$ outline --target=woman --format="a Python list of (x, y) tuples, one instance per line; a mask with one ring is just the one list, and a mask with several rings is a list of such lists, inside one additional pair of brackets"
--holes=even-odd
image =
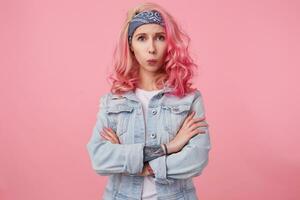
[(197, 199), (196, 193), (192, 178), (201, 174), (208, 162), (208, 155), (211, 147), (208, 127), (205, 118), (202, 95), (198, 89), (191, 88), (190, 81), (192, 77), (194, 64), (187, 51), (189, 39), (179, 28), (170, 14), (157, 4), (151, 3), (144, 3), (129, 11), (121, 33), (119, 42), (114, 53), (114, 75), (109, 76), (113, 81), (111, 92), (104, 95), (100, 98), (97, 120), (87, 147), (93, 168), (100, 175), (109, 176), (103, 197), (104, 200), (119, 199), (143, 199), (147, 200), (162, 199)]

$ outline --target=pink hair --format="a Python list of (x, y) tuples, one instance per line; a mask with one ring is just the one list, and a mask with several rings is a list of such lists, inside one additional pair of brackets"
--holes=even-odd
[(134, 90), (139, 80), (138, 73), (138, 66), (133, 54), (130, 50), (128, 39), (128, 25), (133, 16), (145, 10), (155, 10), (161, 13), (161, 15), (165, 22), (166, 39), (168, 48), (165, 63), (162, 69), (163, 73), (156, 79), (156, 84), (160, 89), (166, 84), (174, 88), (173, 95), (179, 96), (183, 96), (187, 93), (195, 90), (195, 88), (191, 88), (191, 83), (189, 82), (192, 78), (194, 74), (193, 71), (193, 67), (197, 68), (198, 67), (193, 61), (189, 54), (188, 49), (190, 39), (179, 27), (171, 15), (160, 6), (154, 3), (143, 3), (128, 11), (127, 18), (124, 23), (118, 42), (113, 55), (113, 67), (114, 71), (109, 75), (109, 80), (112, 80), (111, 92), (115, 94), (123, 93), (127, 91)]

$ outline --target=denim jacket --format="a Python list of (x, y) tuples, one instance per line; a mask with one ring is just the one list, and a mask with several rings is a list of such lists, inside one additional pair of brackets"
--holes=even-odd
[[(142, 105), (133, 91), (129, 91), (122, 95), (118, 95), (111, 93), (107, 93), (100, 97), (99, 106), (96, 123), (89, 141), (86, 145), (91, 162), (92, 167), (98, 175), (109, 176), (102, 199), (107, 200), (137, 200), (141, 199), (143, 186), (143, 181), (144, 177), (138, 175), (143, 170), (143, 150), (144, 146), (167, 143), (173, 139), (178, 131), (184, 120), (191, 111), (195, 111), (194, 119), (205, 115), (202, 95), (198, 89), (181, 98), (173, 95), (169, 96), (165, 95), (173, 89), (165, 86), (162, 91), (153, 96), (149, 102), (149, 109), (147, 115), (147, 127), (145, 127)], [(181, 200), (185, 199), (194, 200), (198, 199), (196, 193), (192, 178), (200, 175), (208, 163), (208, 157), (211, 147), (208, 127), (198, 127), (206, 132), (193, 136), (186, 145), (179, 152), (168, 155), (161, 156), (150, 161), (149, 164), (153, 170), (158, 199), (169, 200)], [(109, 141), (102, 138), (99, 134), (103, 127), (108, 127), (112, 128), (119, 138), (121, 144), (114, 144)]]

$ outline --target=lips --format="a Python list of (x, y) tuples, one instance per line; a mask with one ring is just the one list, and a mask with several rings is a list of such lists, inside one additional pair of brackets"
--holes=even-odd
[(147, 59), (147, 63), (150, 65), (154, 65), (153, 66), (157, 64), (158, 60), (156, 59), (149, 59), (148, 61)]
[(159, 60), (155, 59), (151, 59), (147, 60), (147, 62), (157, 62)]

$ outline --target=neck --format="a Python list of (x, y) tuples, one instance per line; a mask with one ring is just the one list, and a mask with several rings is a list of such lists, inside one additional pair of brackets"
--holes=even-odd
[(142, 89), (151, 91), (152, 90), (157, 90), (161, 89), (156, 86), (155, 81), (161, 74), (159, 73), (157, 73), (141, 71), (139, 73), (139, 82), (137, 86), (137, 87)]

